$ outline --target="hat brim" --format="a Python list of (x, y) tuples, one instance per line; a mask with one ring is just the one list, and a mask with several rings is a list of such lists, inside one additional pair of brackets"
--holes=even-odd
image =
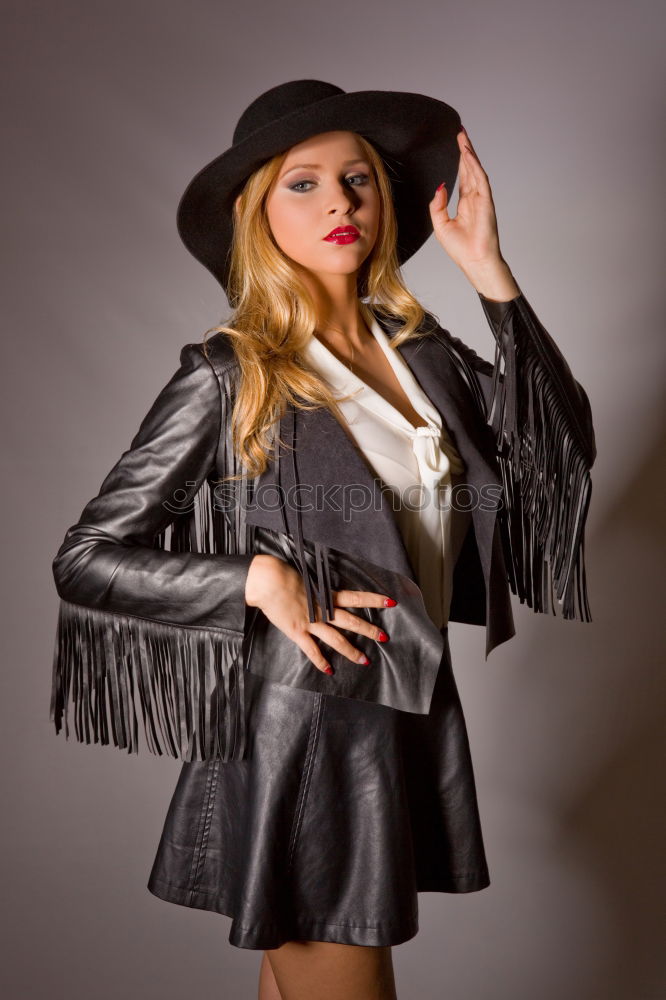
[(462, 125), (458, 112), (446, 103), (424, 95), (389, 91), (358, 91), (338, 94), (285, 116), (253, 133), (212, 160), (193, 177), (180, 200), (177, 211), (177, 229), (187, 248), (214, 276), (226, 291), (228, 282), (228, 259), (233, 233), (232, 211), (234, 199), (249, 176), (272, 157), (316, 134), (340, 130), (357, 132), (370, 141), (385, 161), (392, 186), (398, 228), (397, 251), (399, 263), (403, 264), (421, 247), (433, 231), (428, 205), (443, 180), (449, 193), (453, 190), (458, 171), (460, 151), (456, 137)]

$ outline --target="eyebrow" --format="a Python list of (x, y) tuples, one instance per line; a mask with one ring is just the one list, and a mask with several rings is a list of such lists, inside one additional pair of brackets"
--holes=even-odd
[[(321, 168), (321, 164), (299, 164), (287, 169), (282, 176), (285, 176), (294, 170), (299, 169), (317, 169)], [(364, 163), (369, 166), (368, 161), (364, 158), (357, 158), (348, 160), (343, 163), (343, 168), (357, 163)]]

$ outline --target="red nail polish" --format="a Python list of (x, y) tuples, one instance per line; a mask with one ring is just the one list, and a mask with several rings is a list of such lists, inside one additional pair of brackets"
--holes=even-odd
[(394, 600), (390, 598), (386, 598), (384, 601), (384, 607), (391, 607), (396, 606), (397, 602)]
[(383, 631), (380, 631), (380, 633), (377, 641), (381, 642), (385, 642), (389, 640), (389, 636)]
[(366, 655), (362, 661), (359, 661), (364, 665), (370, 665), (370, 661)]
[(333, 668), (329, 665), (328, 665), (324, 668), (324, 672), (328, 674), (328, 675), (332, 675), (335, 673), (334, 672)]
[(445, 187), (445, 182), (442, 182), (437, 188), (437, 193)]

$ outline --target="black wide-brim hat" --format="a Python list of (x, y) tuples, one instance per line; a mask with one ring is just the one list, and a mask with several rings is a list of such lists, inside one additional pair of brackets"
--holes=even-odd
[(456, 137), (462, 126), (458, 112), (442, 101), (420, 94), (389, 91), (367, 91), (347, 92), (332, 84), (315, 80), (295, 80), (271, 88), (253, 101), (242, 114), (234, 130), (232, 146), (203, 167), (188, 184), (177, 209), (177, 229), (187, 248), (214, 276), (227, 292), (229, 260), (233, 234), (233, 202), (252, 173), (274, 156), (318, 133), (341, 130), (357, 132), (372, 143), (385, 162), (392, 187), (398, 231), (397, 254), (401, 266), (421, 247), (433, 232), (429, 206), (438, 185), (444, 181), (450, 197), (457, 177), (460, 151)]

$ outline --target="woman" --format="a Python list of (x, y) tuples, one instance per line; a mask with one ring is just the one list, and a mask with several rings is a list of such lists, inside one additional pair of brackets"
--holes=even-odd
[[(208, 340), (182, 348), (180, 368), (157, 398), (131, 444), (66, 536), (53, 564), (61, 604), (50, 712), (59, 732), (71, 696), (78, 738), (137, 749), (136, 700), (140, 703), (148, 748), (184, 759), (147, 887), (161, 899), (231, 915), (230, 943), (263, 951), (260, 998), (394, 998), (391, 947), (418, 933), (418, 891), (476, 892), (489, 884), (467, 733), (450, 661), (448, 621), (485, 624), (487, 652), (514, 634), (508, 588), (537, 611), (554, 610), (553, 589), (565, 618), (588, 620), (583, 541), (595, 444), (588, 398), (524, 297), (501, 254), (489, 181), (453, 108), (425, 96), (372, 91), (348, 94), (330, 84), (307, 80), (277, 86), (255, 100), (239, 119), (232, 146), (193, 178), (178, 208), (179, 230), (187, 246), (226, 289), (235, 315)], [(432, 233), (474, 286), (496, 339), (495, 365), (485, 361), (439, 326), (406, 289), (398, 269)], [(458, 214), (451, 220), (446, 205), (459, 172)]]

